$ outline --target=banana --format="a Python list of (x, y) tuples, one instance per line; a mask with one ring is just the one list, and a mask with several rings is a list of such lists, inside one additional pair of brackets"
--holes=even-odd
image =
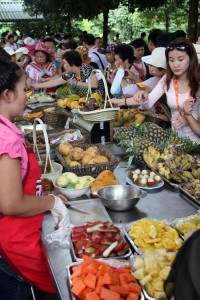
[(165, 169), (164, 176), (168, 179), (170, 179), (171, 175), (170, 177), (171, 173), (170, 175), (170, 170), (169, 169)]
[(162, 168), (158, 168), (160, 169), (158, 170), (160, 174), (160, 175), (164, 176), (165, 174), (166, 169), (163, 167)]
[(194, 179), (191, 172), (187, 171), (183, 171), (182, 173), (186, 178), (194, 180), (192, 179)]
[(176, 156), (175, 160), (174, 161), (177, 168), (179, 168), (179, 166), (181, 162), (182, 159), (181, 156)]
[(194, 169), (193, 168), (192, 173), (193, 177), (196, 179), (197, 179), (199, 175), (198, 170)]

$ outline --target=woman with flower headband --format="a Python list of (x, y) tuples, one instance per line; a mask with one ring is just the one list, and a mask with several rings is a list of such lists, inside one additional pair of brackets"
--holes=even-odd
[[(32, 84), (39, 83), (41, 78), (45, 78), (52, 77), (56, 74), (56, 67), (54, 63), (50, 61), (50, 53), (47, 47), (44, 43), (38, 43), (35, 48), (34, 54), (35, 56), (35, 60), (29, 64), (26, 68), (26, 70), (29, 76), (27, 80), (27, 85), (29, 88)], [(55, 88), (49, 87), (51, 88), (46, 89), (46, 93), (55, 92)]]
[(173, 129), (177, 131), (180, 136), (187, 137), (200, 145), (200, 137), (194, 132), (187, 119), (187, 113), (184, 112), (184, 104), (188, 98), (189, 99), (194, 102), (191, 113), (194, 118), (198, 121), (198, 110), (200, 103), (200, 91), (199, 84), (195, 77), (195, 73), (198, 63), (196, 51), (191, 41), (183, 38), (179, 38), (170, 43), (166, 48), (166, 52), (167, 72), (159, 82), (155, 88), (149, 94), (143, 90), (134, 95), (134, 97), (126, 99), (127, 105), (140, 104), (147, 109), (151, 108), (161, 96), (165, 93), (167, 97), (167, 103), (171, 110), (172, 117), (171, 120)]

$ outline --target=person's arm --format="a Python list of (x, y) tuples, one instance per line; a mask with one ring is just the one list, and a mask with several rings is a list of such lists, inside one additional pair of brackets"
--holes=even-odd
[(10, 158), (8, 154), (3, 154), (5, 155), (1, 155), (0, 164), (0, 172), (1, 176), (0, 185), (0, 210), (3, 214), (8, 215), (13, 215), (26, 217), (27, 216), (31, 216), (42, 213), (53, 208), (55, 201), (54, 196), (44, 196), (39, 198), (35, 196), (27, 195), (23, 194), (21, 174), (20, 167), (20, 158)]
[(152, 91), (148, 94), (147, 92), (143, 91), (138, 92), (138, 93), (133, 96), (133, 100), (139, 104), (142, 104), (143, 108), (146, 109), (150, 109), (157, 101), (165, 92), (164, 88), (165, 82), (165, 80), (166, 76), (164, 75), (161, 80), (160, 80)]
[(185, 118), (187, 121), (189, 125), (195, 134), (200, 135), (200, 123), (198, 119), (195, 119), (195, 118), (192, 114), (193, 109), (194, 105), (194, 99), (189, 99), (187, 100), (186, 100), (183, 106), (185, 114)]
[(59, 75), (55, 75), (51, 77), (45, 78), (40, 78), (40, 82), (38, 83), (41, 83), (49, 81), (54, 80), (58, 78), (62, 75), (62, 73)]
[(158, 120), (162, 120), (168, 122), (170, 122), (170, 120), (166, 115), (157, 113), (151, 110), (144, 110), (146, 111), (142, 110), (139, 110), (139, 112), (140, 114), (152, 117)]
[[(68, 82), (70, 83), (68, 84), (70, 84), (83, 87), (88, 87), (88, 82), (76, 81), (76, 80), (71, 78)], [(98, 80), (96, 75), (94, 74), (92, 74), (91, 79), (91, 88), (98, 88)]]
[(61, 85), (65, 84), (67, 81), (65, 80), (60, 76), (56, 77), (54, 80), (54, 78), (50, 78), (52, 79), (46, 82), (34, 84), (32, 84), (32, 86), (34, 89), (47, 88), (55, 87)]

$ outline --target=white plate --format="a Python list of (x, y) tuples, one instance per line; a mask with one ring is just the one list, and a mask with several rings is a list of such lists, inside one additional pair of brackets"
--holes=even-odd
[(148, 190), (151, 190), (160, 188), (164, 185), (164, 181), (163, 180), (156, 185), (157, 186), (150, 187), (146, 187), (135, 184), (134, 183), (129, 177), (128, 175), (126, 178), (126, 182), (131, 185), (133, 186), (137, 186), (136, 187)]

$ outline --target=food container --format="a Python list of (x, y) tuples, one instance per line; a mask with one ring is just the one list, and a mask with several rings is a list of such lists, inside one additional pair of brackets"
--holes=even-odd
[[(84, 260), (76, 254), (76, 249), (74, 248), (78, 247), (77, 249), (81, 249), (82, 245), (84, 248), (84, 252), (83, 250), (82, 255), (87, 255), (92, 257), (96, 259), (109, 259), (113, 258), (118, 259), (125, 259), (129, 258), (132, 254), (132, 252), (124, 231), (116, 226), (115, 226), (110, 222), (100, 222), (98, 223), (102, 223), (105, 228), (105, 231), (99, 231), (97, 230), (92, 233), (88, 234), (85, 229), (82, 233), (80, 232), (81, 226), (77, 226), (78, 233), (75, 233), (75, 235), (78, 234), (77, 240), (73, 242), (72, 239), (72, 234), (70, 239), (71, 243), (71, 247), (72, 253), (74, 260), (79, 261)], [(116, 254), (112, 252), (108, 257), (104, 257), (103, 254), (99, 254), (98, 251), (99, 249), (102, 252), (100, 249), (104, 248), (104, 252), (110, 245), (105, 242), (113, 240), (113, 242), (118, 241), (118, 247), (121, 247), (120, 251)], [(106, 231), (106, 226), (110, 226), (114, 228), (109, 230), (117, 228), (118, 232)], [(91, 251), (87, 253), (86, 250), (88, 244), (88, 252), (91, 248), (93, 251), (93, 255)], [(91, 227), (96, 226), (98, 222), (94, 222), (95, 225)], [(75, 243), (78, 243), (77, 246), (75, 246)], [(91, 225), (93, 223), (87, 223)], [(95, 239), (97, 239), (96, 241), (95, 243)], [(100, 239), (99, 237), (100, 234)]]
[(58, 186), (55, 182), (54, 180), (54, 185), (59, 191), (60, 192), (66, 196), (70, 198), (76, 198), (80, 197), (88, 192), (90, 187), (92, 184), (92, 183), (89, 185), (85, 187), (81, 188), (72, 188), (74, 189), (67, 188), (63, 188)]
[[(69, 291), (70, 296), (70, 300), (76, 300), (79, 298), (77, 298), (73, 295), (71, 291), (72, 283), (70, 277), (73, 272), (72, 271), (73, 267), (79, 266), (78, 265), (82, 262), (76, 262), (66, 267), (66, 271), (67, 275), (66, 280), (67, 278), (67, 283)], [(141, 296), (140, 294), (139, 300), (145, 300), (145, 299), (143, 292), (144, 292), (142, 288)], [(150, 298), (145, 298), (147, 299), (152, 299)]]
[(124, 211), (128, 210), (132, 208), (137, 204), (140, 199), (140, 198), (144, 198), (147, 194), (147, 192), (139, 189), (139, 188), (133, 186), (123, 185), (117, 185), (115, 186), (110, 186), (104, 187), (98, 190), (97, 191), (97, 195), (101, 198), (102, 202), (108, 209), (116, 211)]
[(64, 171), (71, 172), (72, 172), (79, 176), (89, 175), (95, 178), (99, 175), (102, 171), (107, 170), (113, 171), (117, 166), (118, 164), (118, 160), (106, 147), (101, 145), (102, 144), (82, 144), (77, 145), (74, 142), (73, 147), (79, 147), (85, 151), (87, 148), (92, 147), (97, 147), (100, 153), (100, 155), (106, 156), (108, 160), (108, 162), (104, 163), (88, 164), (84, 164), (73, 166), (73, 167), (66, 164), (66, 162), (63, 157), (59, 152), (58, 148), (55, 149), (55, 153), (57, 157), (59, 162), (63, 165)]

